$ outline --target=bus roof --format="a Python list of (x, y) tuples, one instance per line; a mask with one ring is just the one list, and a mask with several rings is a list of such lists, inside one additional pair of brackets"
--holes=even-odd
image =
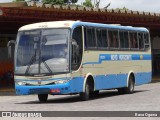
[(40, 29), (45, 28), (75, 28), (77, 26), (87, 26), (91, 27), (106, 28), (116, 29), (125, 30), (137, 31), (148, 32), (148, 30), (146, 28), (142, 27), (138, 27), (126, 26), (122, 26), (119, 24), (109, 24), (93, 23), (89, 22), (73, 21), (54, 21), (52, 22), (43, 22), (37, 23), (26, 25), (20, 28), (19, 31), (28, 30)]

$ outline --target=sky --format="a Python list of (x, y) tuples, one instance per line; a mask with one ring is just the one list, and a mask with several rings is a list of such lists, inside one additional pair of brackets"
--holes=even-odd
[[(122, 8), (124, 7), (128, 8), (130, 10), (136, 11), (140, 11), (151, 12), (160, 13), (160, 0), (101, 0), (100, 7), (100, 8), (104, 8), (106, 6), (110, 3), (111, 3), (109, 7), (107, 8), (110, 9)], [(0, 3), (6, 2), (10, 2), (14, 0), (0, 0)], [(78, 0), (78, 4), (80, 4), (86, 0)], [(91, 0), (93, 1), (95, 0)]]

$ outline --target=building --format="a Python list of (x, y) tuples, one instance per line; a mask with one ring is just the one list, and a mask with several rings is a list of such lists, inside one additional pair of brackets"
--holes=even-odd
[(13, 58), (11, 59), (8, 58), (7, 44), (9, 40), (14, 40), (16, 39), (16, 35), (19, 28), (24, 25), (33, 23), (38, 22), (50, 21), (69, 20), (79, 20), (88, 22), (92, 22), (108, 24), (120, 24), (126, 26), (145, 27), (149, 29), (149, 31), (150, 29), (153, 58), (153, 63), (152, 61), (153, 69), (153, 74), (156, 75), (160, 73), (160, 18), (160, 14), (158, 13), (142, 12), (136, 11), (132, 11), (128, 10), (128, 11), (121, 10), (105, 9), (92, 8), (75, 6), (71, 6), (65, 5), (65, 6), (46, 4), (31, 2), (17, 2), (19, 3), (13, 2), (15, 3), (7, 3), (0, 4), (0, 57), (0, 87), (3, 86), (7, 86), (12, 85), (13, 87), (13, 78), (10, 73), (13, 73)]

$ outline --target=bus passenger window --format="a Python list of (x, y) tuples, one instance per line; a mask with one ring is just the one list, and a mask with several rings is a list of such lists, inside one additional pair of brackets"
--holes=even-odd
[(107, 30), (102, 30), (102, 47), (104, 48), (108, 47), (108, 43), (107, 34)]
[(144, 33), (144, 37), (145, 49), (149, 48), (150, 44), (149, 46), (149, 37), (148, 33)]
[(86, 40), (86, 47), (89, 48), (95, 48), (96, 46), (95, 33), (95, 32), (94, 28), (87, 28), (86, 33), (86, 37), (87, 35)]
[(112, 48), (119, 48), (119, 44), (118, 35), (118, 31), (110, 31), (109, 29), (108, 34), (109, 34), (109, 38), (110, 42), (109, 40), (110, 46)]
[(96, 30), (97, 40), (98, 48), (102, 49), (107, 48), (108, 44), (107, 37), (107, 31), (105, 30), (98, 29)]
[(120, 40), (120, 46), (122, 49), (125, 48), (129, 48), (128, 34), (128, 32), (122, 31), (119, 32)]
[(137, 37), (137, 33), (133, 33), (131, 32), (129, 33), (130, 39), (130, 47), (133, 48), (138, 48), (138, 42)]
[(96, 32), (97, 40), (98, 48), (101, 48), (103, 44), (102, 42), (102, 38), (101, 29), (97, 29)]
[(125, 48), (129, 48), (129, 43), (128, 32), (124, 32), (124, 44)]
[(142, 49), (140, 50), (144, 49), (144, 44), (143, 37), (143, 33), (138, 33), (139, 43), (139, 49)]

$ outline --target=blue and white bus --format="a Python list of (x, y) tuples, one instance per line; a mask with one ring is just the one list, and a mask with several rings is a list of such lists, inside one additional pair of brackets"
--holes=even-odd
[(83, 100), (88, 100), (90, 96), (98, 94), (100, 90), (113, 89), (117, 89), (119, 93), (134, 93), (134, 86), (151, 82), (151, 49), (149, 32), (146, 28), (142, 28), (127, 26), (104, 24), (75, 21), (56, 21), (54, 22), (45, 22), (32, 24), (21, 27), (18, 32), (15, 50), (15, 71), (14, 73), (16, 94), (22, 95), (37, 94), (40, 102), (46, 102), (48, 98), (48, 95), (73, 94), (80, 94), (80, 98)]

